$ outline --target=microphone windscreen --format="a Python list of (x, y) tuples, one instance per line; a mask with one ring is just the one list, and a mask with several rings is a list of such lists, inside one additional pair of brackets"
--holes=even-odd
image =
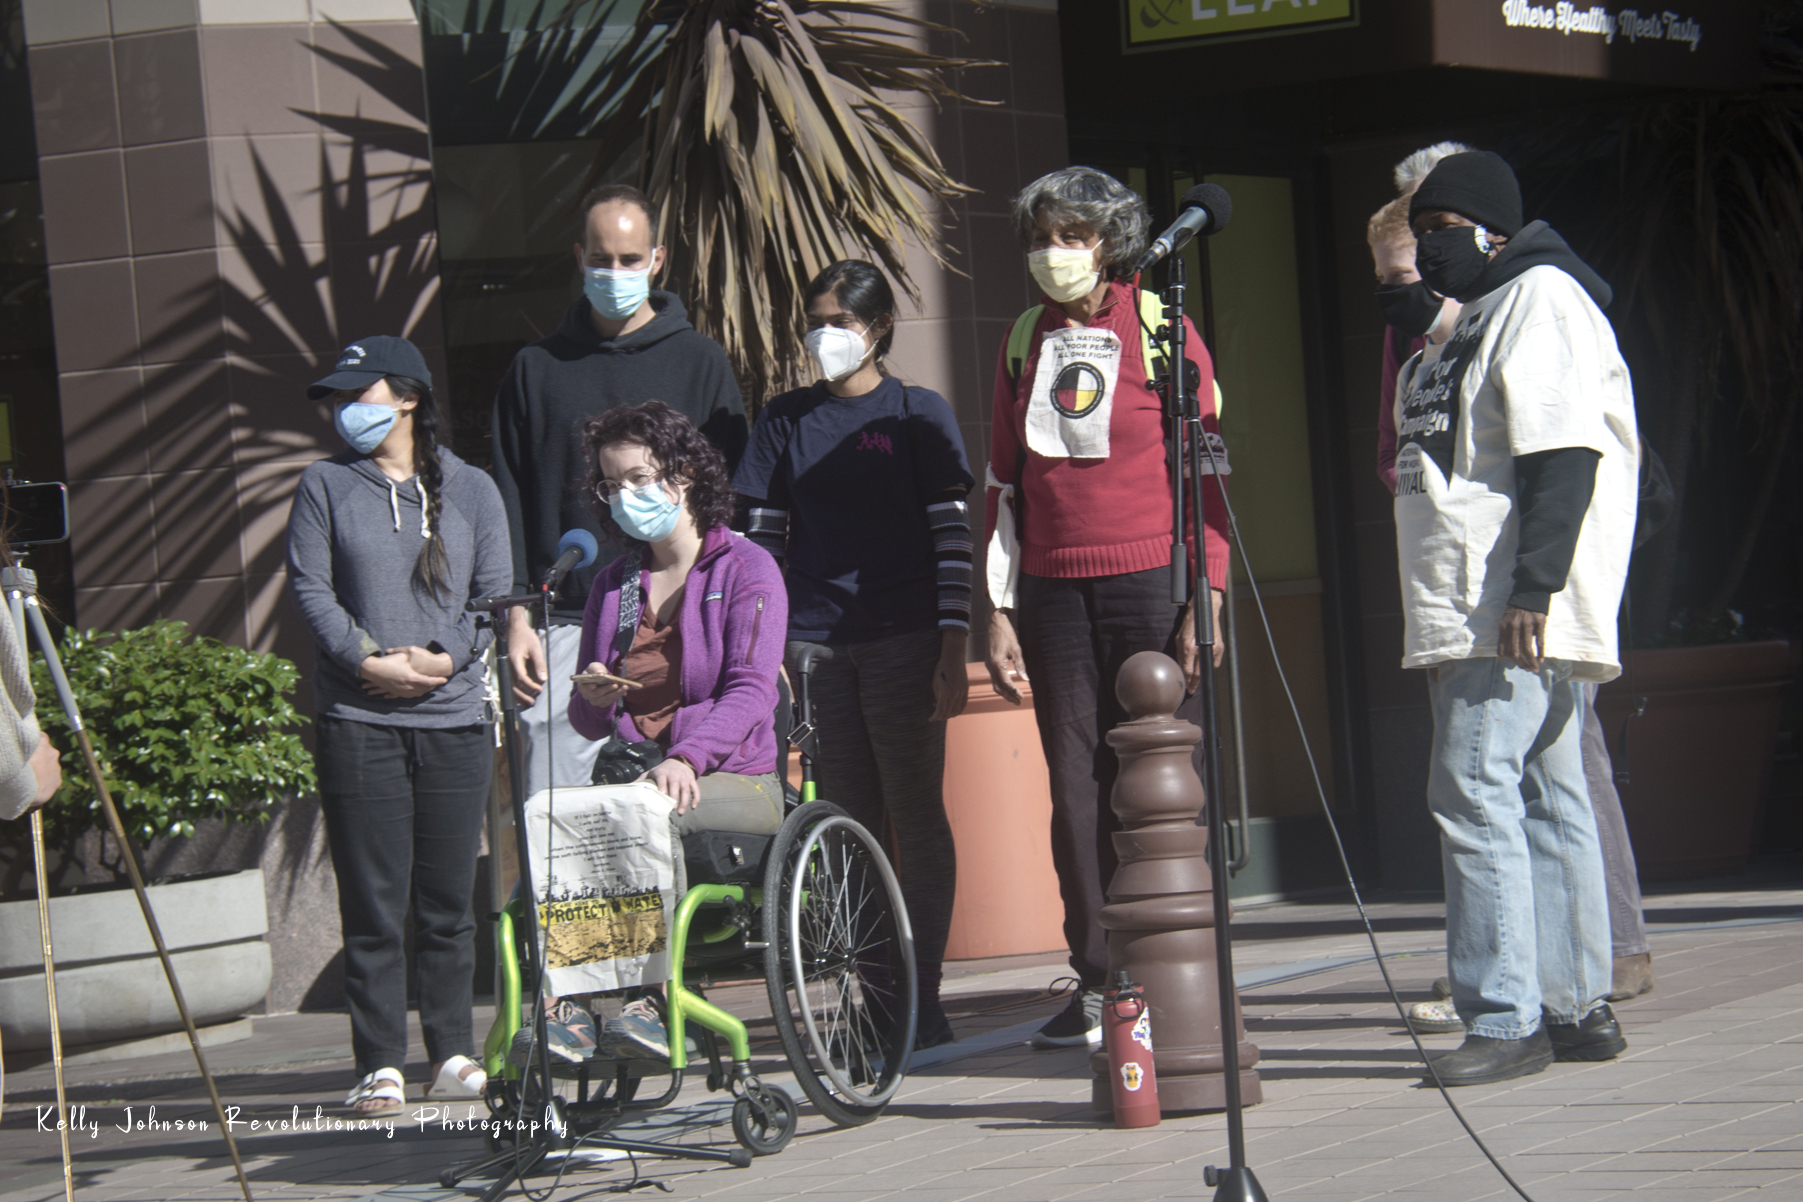
[(579, 571), (587, 568), (595, 562), (599, 550), (596, 538), (584, 528), (573, 528), (562, 535), (557, 546), (560, 559), (565, 551), (575, 548), (581, 550), (581, 559), (574, 565), (574, 569)]
[(1226, 227), (1232, 215), (1232, 202), (1229, 193), (1222, 187), (1213, 183), (1202, 183), (1186, 191), (1179, 204), (1179, 210), (1193, 206), (1205, 208), (1212, 216), (1209, 233), (1218, 232)]

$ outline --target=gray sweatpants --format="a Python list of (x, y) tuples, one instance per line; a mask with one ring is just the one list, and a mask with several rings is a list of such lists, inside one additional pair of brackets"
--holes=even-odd
[(1593, 683), (1582, 686), (1585, 700), (1582, 736), (1583, 762), (1592, 809), (1596, 820), (1606, 875), (1613, 958), (1623, 958), (1650, 952), (1642, 911), (1642, 901), (1635, 859), (1617, 789), (1613, 781), (1613, 767), (1605, 733), (1594, 708), (1599, 685)]

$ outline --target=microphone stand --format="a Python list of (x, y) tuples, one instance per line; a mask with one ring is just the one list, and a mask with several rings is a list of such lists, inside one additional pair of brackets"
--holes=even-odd
[[(1164, 313), (1170, 366), (1162, 387), (1166, 413), (1167, 459), (1173, 506), (1172, 601), (1179, 609), (1192, 601), (1201, 668), (1200, 687), (1206, 802), (1195, 823), (1208, 825), (1207, 850), (1214, 891), (1214, 928), (1229, 1166), (1223, 1169), (1205, 1167), (1204, 1183), (1216, 1187), (1214, 1202), (1267, 1202), (1267, 1196), (1246, 1162), (1238, 1042), (1238, 1011), (1232, 964), (1228, 893), (1229, 879), (1224, 807), (1219, 762), (1219, 736), (1213, 650), (1217, 640), (1204, 544), (1205, 520), (1203, 458), (1205, 447), (1211, 476), (1217, 463), (1203, 426), (1198, 389), (1189, 378), (1184, 320), (1185, 266), (1182, 255), (1174, 253), (1169, 257)], [(1184, 540), (1186, 523), (1195, 532), (1196, 552), (1192, 570)]]
[[(541, 988), (533, 992), (534, 1058), (521, 1081), (512, 1146), (497, 1154), (448, 1169), (439, 1178), (444, 1188), (455, 1189), (460, 1181), (498, 1170), (498, 1178), (481, 1194), (481, 1202), (496, 1202), (513, 1182), (533, 1174), (548, 1158), (568, 1161), (590, 1149), (723, 1162), (742, 1168), (750, 1164), (750, 1153), (741, 1147), (724, 1151), (597, 1136), (633, 1110), (650, 1110), (673, 1102), (682, 1085), (682, 1070), (672, 1070), (672, 1084), (662, 1097), (644, 1103), (618, 1102), (589, 1135), (574, 1136), (567, 1104), (554, 1091)], [(549, 580), (536, 592), (474, 598), (464, 607), (492, 630), (516, 840), (523, 946), (542, 983), (545, 967), (526, 816), (526, 770), (508, 641), (508, 610), (536, 605), (549, 663), (549, 611), (554, 582)], [(529, 1083), (536, 1082), (543, 1120), (533, 1120), (525, 1114)], [(547, 791), (555, 791), (554, 771), (547, 779)], [(526, 1139), (519, 1138), (522, 1125), (530, 1132)], [(546, 690), (556, 687), (556, 681), (546, 680)]]

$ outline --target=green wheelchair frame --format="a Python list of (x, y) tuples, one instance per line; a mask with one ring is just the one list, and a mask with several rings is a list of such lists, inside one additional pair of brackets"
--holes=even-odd
[[(733, 1091), (732, 1131), (752, 1155), (772, 1155), (786, 1145), (798, 1126), (798, 1104), (783, 1088), (763, 1085), (751, 1067), (751, 1034), (745, 1022), (703, 996), (704, 982), (753, 980), (761, 967), (783, 1051), (805, 1096), (837, 1125), (860, 1125), (878, 1117), (901, 1084), (916, 1035), (917, 979), (909, 921), (892, 868), (877, 837), (835, 806), (817, 799), (813, 770), (816, 742), (808, 683), (815, 663), (832, 656), (828, 647), (806, 646), (798, 656), (798, 721), (788, 741), (801, 752), (801, 786), (766, 853), (762, 881), (692, 882), (676, 907), (669, 931), (670, 973), (660, 1006), (668, 1033), (669, 1061), (596, 1059), (558, 1069), (578, 1082), (571, 1113), (607, 1128), (634, 1112), (652, 1110), (675, 1102), (689, 1064), (686, 1035), (693, 1029), (708, 1065), (707, 1089)], [(498, 1116), (532, 1110), (526, 1095), (535, 1072), (514, 1067), (507, 1056), (522, 1022), (534, 949), (523, 946), (523, 900), (517, 897), (494, 917), (499, 981), (496, 1016), (484, 1044), (488, 1105)], [(669, 1072), (669, 1087), (656, 1099), (637, 1099), (641, 1079)], [(591, 1070), (612, 1065), (612, 1097), (590, 1096), (591, 1085), (610, 1086)], [(721, 1060), (722, 1039), (731, 1065)]]

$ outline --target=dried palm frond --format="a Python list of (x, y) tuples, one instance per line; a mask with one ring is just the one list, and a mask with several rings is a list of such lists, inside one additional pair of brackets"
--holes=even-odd
[(724, 345), (752, 407), (802, 379), (804, 330), (799, 299), (809, 280), (832, 261), (853, 257), (874, 258), (910, 297), (919, 297), (906, 263), (909, 243), (922, 248), (941, 266), (950, 266), (936, 205), (971, 191), (949, 175), (930, 141), (901, 107), (909, 95), (968, 102), (946, 78), (958, 69), (982, 64), (921, 49), (911, 41), (956, 31), (905, 13), (888, 0), (669, 0), (647, 6), (592, 91), (614, 116), (597, 149), (590, 182), (606, 177), (637, 139), (644, 145), (636, 182), (657, 202), (660, 236), (670, 253), (665, 285), (684, 299), (694, 324)]

